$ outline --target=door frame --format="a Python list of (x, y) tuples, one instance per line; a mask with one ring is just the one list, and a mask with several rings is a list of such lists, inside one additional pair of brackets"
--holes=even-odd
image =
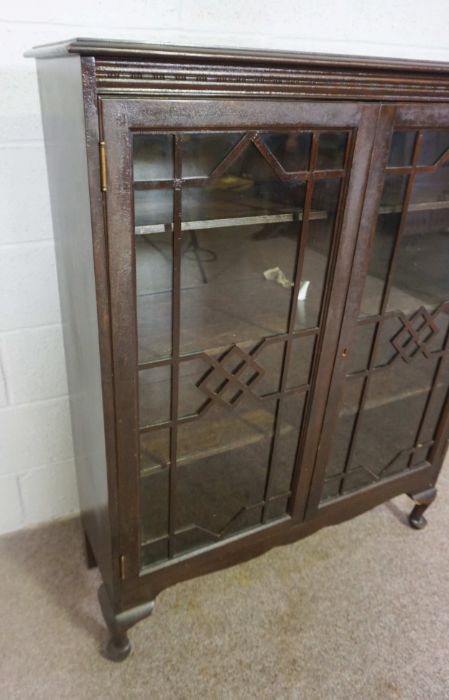
[[(229, 99), (132, 99), (111, 97), (100, 99), (100, 138), (105, 143), (107, 186), (106, 205), (110, 284), (111, 317), (117, 440), (117, 457), (119, 548), (123, 562), (122, 579), (132, 580), (140, 577), (140, 530), (139, 507), (137, 334), (132, 169), (132, 135), (134, 131), (233, 130), (328, 129), (353, 129), (355, 134), (347, 187), (343, 197), (343, 212), (322, 304), (326, 312), (322, 322), (321, 340), (312, 377), (305, 435), (296, 458), (289, 519), (285, 526), (303, 520), (318, 441), (321, 431), (349, 282), (380, 108), (378, 104), (255, 100)], [(239, 540), (260, 539), (261, 529), (284, 528), (284, 523), (275, 522), (222, 541), (218, 545), (223, 552), (236, 550)], [(199, 554), (207, 555), (207, 550), (203, 549), (167, 561), (154, 569), (170, 567), (181, 560), (194, 561)]]
[(393, 133), (396, 129), (405, 128), (416, 129), (449, 128), (449, 106), (438, 104), (398, 104), (381, 106), (373, 151), (372, 166), (370, 170), (352, 271), (344, 313), (339, 345), (347, 350), (346, 354), (337, 353), (323, 422), (305, 511), (305, 519), (309, 520), (317, 517), (319, 511), (324, 512), (351, 498), (369, 496), (372, 491), (389, 493), (393, 484), (406, 482), (419, 472), (423, 475), (428, 489), (434, 485), (442, 465), (446, 444), (444, 437), (449, 431), (449, 396), (444, 405), (436, 429), (435, 440), (427, 460), (410, 472), (401, 472), (347, 494), (333, 498), (320, 505), (320, 501), (328, 461), (343, 399), (347, 364), (361, 305), (369, 265), (371, 248), (376, 232), (378, 217)]

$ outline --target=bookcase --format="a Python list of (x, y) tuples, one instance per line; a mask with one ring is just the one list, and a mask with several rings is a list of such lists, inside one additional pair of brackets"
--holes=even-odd
[(111, 660), (124, 660), (131, 649), (126, 630), (151, 613), (157, 593), (174, 583), (231, 565), (349, 518), (404, 492), (415, 501), (409, 524), (418, 529), (426, 524), (423, 512), (432, 501), (449, 434), (449, 65), (435, 63), (254, 51), (174, 47), (79, 38), (29, 51), (37, 60), (52, 207), (81, 510), (88, 564), (99, 567), (103, 580), (98, 596), (111, 635), (106, 651)]

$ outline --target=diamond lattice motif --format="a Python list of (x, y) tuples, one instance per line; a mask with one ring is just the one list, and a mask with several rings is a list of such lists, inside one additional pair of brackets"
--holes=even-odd
[(405, 362), (409, 362), (419, 351), (428, 359), (431, 354), (427, 346), (428, 343), (431, 339), (439, 330), (432, 315), (422, 306), (409, 318), (400, 316), (403, 327), (395, 337), (391, 341), (393, 346)]
[(247, 353), (234, 344), (219, 360), (214, 360), (212, 369), (201, 379), (197, 385), (212, 401), (218, 400), (223, 404), (231, 407), (237, 403), (245, 393), (254, 395), (253, 388), (265, 374), (265, 370), (257, 363), (252, 355)]

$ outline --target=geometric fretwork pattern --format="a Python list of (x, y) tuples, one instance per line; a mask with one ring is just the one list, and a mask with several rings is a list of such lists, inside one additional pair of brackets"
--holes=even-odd
[(430, 354), (427, 344), (434, 335), (438, 333), (438, 328), (432, 315), (422, 306), (408, 318), (401, 314), (400, 317), (403, 327), (394, 337), (391, 342), (394, 347), (405, 362), (410, 362), (415, 355), (420, 352), (429, 360)]
[(230, 347), (218, 361), (214, 361), (214, 367), (204, 375), (196, 385), (201, 389), (209, 399), (218, 401), (229, 407), (235, 406), (246, 393), (252, 393), (254, 387), (265, 374), (265, 370), (256, 362), (252, 356), (236, 345)]
[[(308, 130), (292, 129), (288, 133), (247, 131), (229, 150), (208, 153), (196, 176), (187, 176), (188, 162), (183, 159), (191, 133), (168, 135), (173, 148), (173, 178), (136, 180), (133, 189), (174, 191), (171, 222), (173, 267), (171, 313), (171, 357), (141, 362), (139, 371), (169, 372), (170, 408), (166, 420), (140, 426), (140, 433), (154, 432), (154, 446), (168, 442), (157, 469), (153, 468), (154, 457), (150, 447), (151, 467), (142, 477), (141, 519), (141, 544), (145, 551), (142, 564), (146, 566), (209, 546), (213, 542), (288, 516), (288, 504), (299, 442), (303, 438), (310, 387), (310, 376), (318, 354), (308, 337), (320, 338), (330, 276), (327, 263), (332, 252), (352, 154), (352, 133), (350, 129)], [(240, 338), (237, 325), (231, 341), (221, 341), (226, 332), (215, 320), (210, 333), (203, 320), (207, 340), (198, 342), (194, 352), (185, 352), (182, 342), (182, 308), (187, 295), (182, 285), (184, 230), (216, 228), (218, 244), (224, 235), (220, 230), (237, 226), (229, 214), (240, 225), (275, 226), (267, 239), (252, 234), (248, 261), (256, 266), (257, 274), (244, 279), (245, 287), (256, 291), (259, 283), (264, 285), (263, 270), (279, 262), (271, 257), (271, 233), (279, 237), (282, 250), (286, 221), (293, 240), (292, 288), (285, 292), (285, 320), (276, 310), (280, 291), (270, 286), (273, 309), (267, 308), (262, 327), (268, 331), (264, 338), (255, 333), (252, 348), (248, 348), (248, 337)], [(310, 246), (308, 230), (314, 220), (323, 221), (316, 233), (329, 238), (328, 251), (314, 254), (326, 263), (322, 277), (323, 296), (309, 300), (310, 308), (317, 304), (317, 322), (304, 318), (298, 328), (299, 307), (297, 303), (304, 262)], [(198, 199), (202, 219), (196, 222), (188, 207)], [(324, 204), (319, 200), (328, 185), (338, 185), (335, 198), (326, 194)], [(165, 225), (165, 219), (139, 228), (152, 229)], [(162, 392), (157, 385), (149, 400), (156, 402)], [(270, 315), (275, 315), (274, 326), (286, 329), (272, 333)], [(254, 296), (257, 312), (264, 309), (263, 301)], [(201, 405), (191, 411), (191, 403), (195, 404), (200, 394)], [(220, 271), (228, 262), (224, 251)], [(243, 182), (246, 190), (234, 189)], [(206, 311), (199, 300), (199, 313)], [(239, 311), (229, 308), (230, 317)], [(230, 237), (229, 250), (235, 245)]]
[[(449, 161), (449, 131), (441, 132), (422, 130), (397, 132), (396, 151), (393, 139), (379, 212), (376, 241), (371, 250), (368, 274), (362, 304), (363, 311), (357, 323), (359, 332), (351, 349), (354, 361), (352, 371), (347, 369), (342, 405), (326, 469), (323, 501), (364, 488), (412, 469), (425, 468), (430, 463), (438, 424), (448, 396), (449, 334), (449, 308), (447, 280), (444, 264), (448, 254), (449, 169), (442, 169)], [(388, 265), (382, 257), (388, 252)], [(393, 336), (390, 331), (392, 326), (396, 327)]]

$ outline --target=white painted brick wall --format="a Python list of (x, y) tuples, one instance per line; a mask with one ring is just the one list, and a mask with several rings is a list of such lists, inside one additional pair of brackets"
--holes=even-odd
[(449, 60), (449, 3), (445, 0), (379, 0), (375, 3), (363, 3), (358, 0), (231, 0), (101, 0), (80, 0), (76, 3), (62, 3), (58, 0), (19, 0), (1, 5), (0, 16), (0, 327), (0, 533), (77, 511), (77, 500), (55, 269), (53, 240), (34, 61), (23, 59), (23, 51), (34, 45), (79, 36), (123, 38), (157, 42), (284, 49)]

